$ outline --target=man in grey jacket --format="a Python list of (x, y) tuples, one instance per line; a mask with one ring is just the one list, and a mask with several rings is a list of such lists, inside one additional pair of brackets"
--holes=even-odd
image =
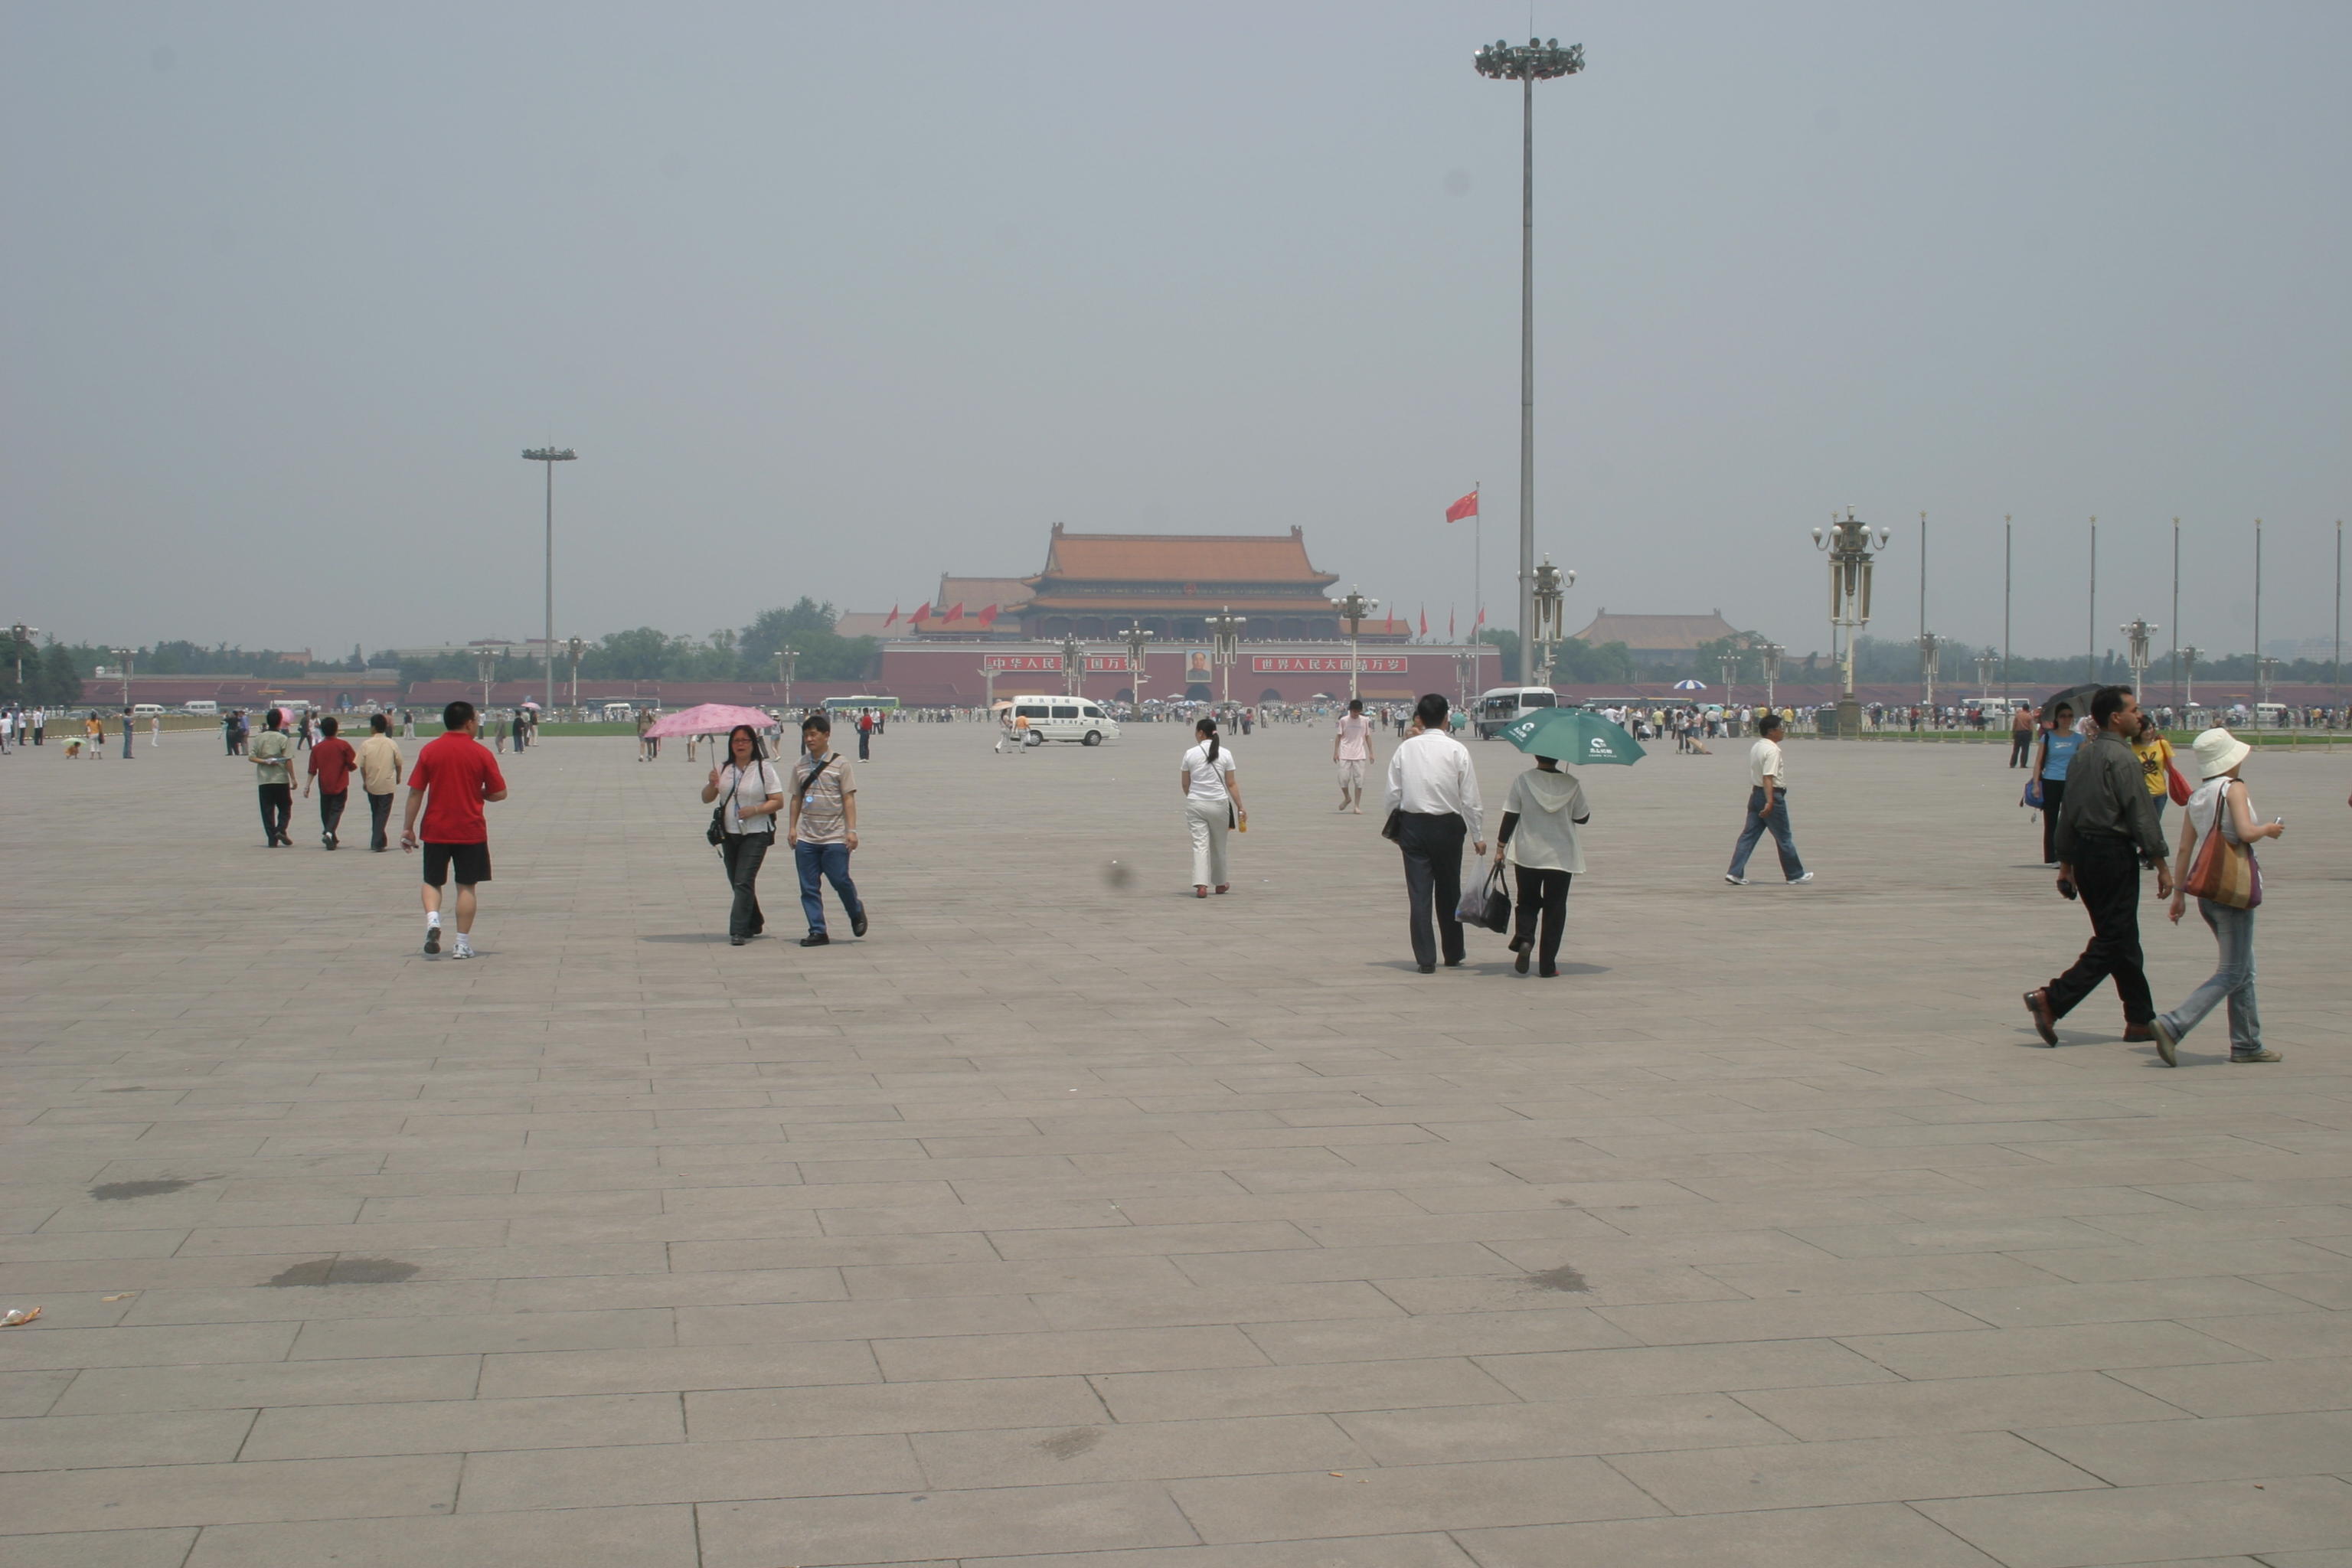
[(2098, 731), (2073, 760), (2053, 842), (2060, 859), (2059, 890), (2078, 892), (2093, 924), (2093, 937), (2071, 969), (2044, 986), (2026, 993), (2023, 999), (2044, 1046), (2056, 1046), (2055, 1024), (2107, 978), (2112, 976), (2125, 1010), (2126, 1041), (2153, 1041), (2155, 1009), (2144, 971), (2137, 910), (2141, 866), (2156, 868), (2160, 900), (2173, 891), (2167, 847), (2145, 781), (2144, 768), (2128, 743), (2139, 726), (2137, 698), (2126, 687), (2100, 688), (2091, 700), (2090, 713)]

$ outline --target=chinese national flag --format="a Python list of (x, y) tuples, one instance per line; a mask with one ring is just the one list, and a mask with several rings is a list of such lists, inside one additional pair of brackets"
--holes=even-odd
[(916, 629), (921, 629), (927, 625), (931, 614), (931, 605), (927, 601), (918, 606), (910, 618), (910, 623)]
[(895, 603), (893, 608), (886, 619), (885, 626), (885, 630), (897, 624), (900, 617), (899, 606)]
[(1424, 604), (1420, 610), (1419, 618), (1419, 635), (1423, 637), (1427, 637), (1429, 631), (1428, 621)]
[(1446, 509), (1445, 519), (1449, 523), (1479, 515), (1479, 495), (1477, 489), (1474, 490), (1459, 499)]
[(946, 612), (942, 624), (946, 626), (953, 626), (960, 622), (964, 614), (964, 605), (962, 602), (958, 602)]
[(1477, 612), (1475, 629), (1483, 627), (1486, 622), (1486, 613), (1482, 605)]
[(999, 612), (1000, 605), (992, 604), (980, 612), (977, 618), (980, 626), (983, 630), (992, 628)]
[(1394, 635), (1394, 616), (1392, 610), (1384, 616), (1384, 630), (1383, 635)]

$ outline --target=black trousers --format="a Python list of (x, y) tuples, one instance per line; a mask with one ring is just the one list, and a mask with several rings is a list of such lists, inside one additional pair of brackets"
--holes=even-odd
[[(1467, 826), (1458, 815), (1406, 814), (1402, 816), (1400, 839), (1410, 906), (1409, 929), (1415, 963), (1433, 966), (1439, 958), (1441, 942), (1445, 962), (1460, 963), (1465, 954), (1464, 929), (1456, 915), (1461, 891), (1461, 857)], [(1436, 928), (1433, 931), (1433, 905)]]
[(2057, 863), (2058, 858), (2054, 846), (2054, 829), (2065, 792), (2065, 781), (2045, 778), (2041, 781), (2044, 801), (2042, 812), (2043, 861), (2045, 865)]
[(389, 793), (380, 795), (370, 793), (367, 796), (371, 816), (371, 846), (372, 850), (383, 851), (388, 847), (388, 824), (394, 795)]
[[(1553, 970), (1562, 940), (1567, 900), (1573, 874), (1559, 870), (1516, 868), (1517, 906), (1514, 914), (1514, 939), (1518, 944), (1538, 940), (1536, 955), (1543, 969)], [(1537, 938), (1538, 912), (1540, 916), (1540, 937)]]
[(2079, 846), (2073, 862), (2074, 879), (2093, 927), (2093, 937), (2073, 966), (2049, 984), (2052, 1011), (2061, 1018), (2112, 976), (2128, 1024), (2146, 1025), (2157, 1016), (2144, 968), (2137, 910), (2140, 889), (2140, 869), (2136, 847), (2124, 840), (2112, 840)]
[(259, 807), (265, 828), (266, 841), (272, 845), (288, 837), (287, 830), (290, 821), (292, 796), (290, 784), (264, 784), (258, 786)]
[(2019, 767), (2029, 765), (2034, 731), (2028, 730), (2012, 730), (2012, 747), (2009, 766)]
[(756, 880), (774, 836), (772, 832), (724, 834), (721, 846), (722, 859), (733, 894), (730, 921), (730, 936), (752, 937), (764, 930), (764, 917), (756, 896)]
[(336, 835), (348, 801), (348, 790), (331, 794), (321, 791), (320, 795), (320, 811), (322, 832), (329, 835)]

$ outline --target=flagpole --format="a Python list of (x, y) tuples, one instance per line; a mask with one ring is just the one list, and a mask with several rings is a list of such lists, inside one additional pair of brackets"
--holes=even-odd
[(1482, 625), (1483, 597), (1483, 501), (1480, 496), (1482, 482), (1474, 482), (1474, 497), (1477, 499), (1474, 514), (1474, 642), (1477, 627)]

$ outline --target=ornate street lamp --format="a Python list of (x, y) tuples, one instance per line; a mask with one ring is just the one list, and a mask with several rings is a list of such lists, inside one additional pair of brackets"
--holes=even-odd
[(2161, 627), (2145, 621), (2144, 617), (2137, 618), (2118, 627), (2126, 638), (2126, 662), (2132, 672), (2134, 692), (2143, 696), (2146, 673), (2149, 664), (2151, 634)]
[(1228, 606), (1222, 606), (1218, 614), (1204, 617), (1204, 623), (1213, 638), (1213, 661), (1220, 668), (1222, 682), (1222, 707), (1231, 709), (1230, 678), (1232, 667), (1237, 658), (1239, 647), (1247, 617), (1234, 615)]
[(2177, 651), (2181, 663), (2185, 685), (2183, 703), (2185, 709), (2195, 707), (2193, 686), (2195, 667), (2204, 650), (2192, 645), (2180, 647)]
[(579, 667), (587, 646), (583, 638), (575, 636), (568, 639), (566, 646), (570, 665), (570, 708), (575, 718), (580, 717), (579, 695)]
[(1843, 690), (1836, 709), (1836, 732), (1849, 739), (1860, 732), (1860, 707), (1854, 694), (1855, 643), (1870, 615), (1874, 553), (1885, 550), (1892, 531), (1859, 522), (1849, 507), (1843, 520), (1833, 514), (1830, 530), (1812, 529), (1813, 543), (1829, 556), (1833, 646), (1840, 636), (1843, 637)]
[(1468, 712), (1477, 693), (1476, 684), (1479, 668), (1479, 654), (1475, 646), (1466, 646), (1457, 649), (1452, 657), (1456, 668), (1458, 706)]
[(486, 648), (477, 651), (478, 673), (483, 688), (482, 706), (486, 723), (490, 702), (491, 687), (499, 656), (499, 649)]
[(1975, 656), (1980, 685), (1980, 700), (1990, 701), (1990, 676), (2000, 664), (2000, 656), (1988, 653)]
[[(2259, 656), (2256, 660), (2258, 678), (2258, 704), (2268, 704), (2270, 694), (2273, 676), (2282, 660), (2275, 656)], [(2257, 710), (2254, 727), (2259, 728), (2262, 715)]]
[(1551, 686), (1553, 659), (1558, 643), (1563, 639), (1563, 609), (1565, 594), (1575, 581), (1576, 572), (1554, 567), (1548, 555), (1533, 574), (1533, 656), (1531, 684), (1548, 687)]
[(10, 627), (13, 657), (15, 661), (16, 684), (19, 689), (19, 700), (22, 700), (24, 649), (39, 633), (39, 629), (18, 622)]
[(1060, 647), (1066, 693), (1074, 698), (1082, 695), (1084, 647), (1074, 632), (1066, 634)]
[(1724, 686), (1724, 705), (1727, 709), (1731, 706), (1736, 677), (1741, 658), (1735, 653), (1717, 656)]
[(121, 680), (123, 706), (128, 707), (131, 701), (131, 679), (136, 650), (129, 647), (111, 647), (108, 650), (121, 661), (117, 671)]
[(1785, 651), (1785, 646), (1768, 642), (1758, 650), (1761, 657), (1762, 673), (1768, 688), (1767, 710), (1774, 709), (1777, 678)]
[(1930, 718), (1930, 728), (1937, 707), (1935, 690), (1940, 665), (1940, 649), (1949, 639), (1930, 632), (1923, 632), (1918, 638), (1918, 646), (1921, 651), (1924, 692), (1923, 703)]
[(1157, 634), (1140, 624), (1139, 620), (1131, 620), (1129, 626), (1121, 633), (1128, 649), (1128, 671), (1130, 676), (1131, 699), (1139, 716), (1146, 691), (1145, 670), (1148, 649)]
[(1531, 38), (1522, 47), (1499, 40), (1476, 51), (1473, 65), (1480, 75), (1491, 79), (1521, 81), (1523, 91), (1522, 268), (1522, 348), (1518, 585), (1518, 628), (1523, 650), (1529, 646), (1534, 634), (1535, 599), (1533, 410), (1534, 399), (1532, 309), (1532, 89), (1534, 83), (1580, 73), (1585, 65), (1582, 47)]
[(554, 650), (552, 601), (552, 470), (556, 462), (576, 460), (576, 452), (570, 448), (557, 448), (551, 447), (525, 450), (521, 455), (526, 460), (540, 461), (546, 466), (545, 552), (545, 619), (542, 652), (545, 662), (546, 706), (551, 710), (553, 706), (553, 665)]
[(1328, 601), (1348, 625), (1350, 649), (1349, 696), (1351, 700), (1357, 698), (1360, 664), (1358, 643), (1361, 623), (1378, 607), (1379, 601), (1363, 595), (1359, 587), (1351, 586), (1350, 593), (1342, 598)]
[(782, 688), (782, 707), (788, 710), (792, 705), (792, 689), (798, 655), (797, 650), (787, 645), (776, 649), (776, 657), (779, 662), (780, 679)]

